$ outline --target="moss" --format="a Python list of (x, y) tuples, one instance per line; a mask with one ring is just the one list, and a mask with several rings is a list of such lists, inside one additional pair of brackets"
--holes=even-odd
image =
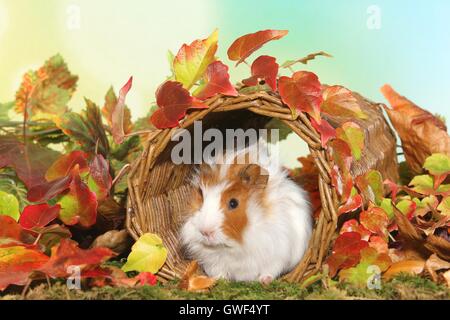
[[(27, 292), (27, 299), (81, 299), (85, 300), (98, 299), (112, 299), (116, 300), (127, 299), (135, 299), (139, 300), (146, 299), (224, 299), (228, 300), (241, 299), (258, 300), (262, 299), (269, 300), (281, 299), (286, 300), (298, 299), (315, 300), (329, 299), (333, 300), (346, 299), (450, 299), (450, 290), (446, 287), (433, 283), (430, 279), (404, 275), (400, 275), (389, 282), (383, 283), (381, 290), (373, 290), (356, 288), (344, 283), (332, 285), (327, 288), (321, 283), (316, 283), (305, 289), (301, 288), (298, 284), (292, 284), (280, 281), (276, 281), (266, 287), (258, 283), (251, 283), (218, 281), (217, 285), (207, 292), (197, 293), (180, 290), (176, 281), (169, 282), (163, 285), (138, 287), (133, 289), (127, 288), (114, 288), (108, 287), (85, 290), (69, 290), (62, 281), (54, 282), (50, 288), (44, 283), (35, 285)], [(4, 294), (3, 299), (21, 299), (20, 293), (9, 290), (9, 294)]]

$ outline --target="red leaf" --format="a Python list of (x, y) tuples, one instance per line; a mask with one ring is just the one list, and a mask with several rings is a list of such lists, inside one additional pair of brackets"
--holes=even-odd
[(45, 173), (51, 164), (55, 161), (58, 156), (57, 152), (40, 146), (31, 142), (25, 144), (12, 136), (0, 136), (0, 168), (7, 166), (13, 168), (17, 174), (18, 177), (23, 181), (27, 188), (30, 188), (35, 185), (45, 182)]
[(343, 224), (341, 228), (340, 233), (341, 234), (348, 232), (356, 232), (360, 234), (361, 235), (361, 239), (366, 241), (370, 239), (369, 238), (371, 234), (372, 233), (363, 226), (355, 219), (352, 219), (347, 221)]
[(126, 96), (131, 88), (132, 84), (133, 77), (130, 77), (126, 84), (120, 89), (117, 103), (112, 113), (111, 119), (112, 127), (112, 133), (113, 139), (116, 144), (121, 144), (125, 138), (124, 127), (124, 120), (125, 100)]
[(313, 118), (311, 118), (311, 123), (314, 128), (320, 133), (322, 146), (326, 148), (328, 141), (336, 137), (336, 129), (331, 126), (326, 120), (322, 119), (319, 123)]
[(377, 236), (371, 236), (369, 242), (369, 246), (377, 250), (378, 253), (381, 253), (388, 254), (389, 250), (388, 248), (388, 244), (384, 238)]
[(80, 249), (77, 243), (71, 240), (66, 239), (62, 239), (59, 245), (52, 248), (52, 252), (50, 260), (38, 270), (53, 278), (58, 277), (66, 277), (69, 273), (69, 266), (78, 266), (85, 270), (99, 265), (115, 255), (110, 249), (106, 248), (98, 247), (86, 250)]
[(345, 204), (350, 196), (353, 185), (353, 179), (350, 172), (352, 161), (351, 149), (346, 142), (340, 139), (333, 139), (329, 144), (331, 151), (333, 161), (335, 164), (331, 172), (332, 184), (336, 189)]
[(101, 154), (97, 154), (89, 164), (89, 170), (90, 170), (88, 182), (90, 189), (96, 193), (98, 201), (104, 200), (108, 195), (112, 185), (112, 179), (109, 173), (109, 164)]
[(179, 120), (183, 119), (188, 109), (193, 108), (205, 108), (209, 107), (194, 100), (187, 90), (183, 88), (181, 83), (173, 81), (166, 81), (157, 89), (156, 94), (157, 104), (159, 107), (152, 115), (150, 119), (151, 123), (158, 129), (162, 129), (175, 127), (179, 125)]
[(147, 285), (153, 286), (156, 285), (157, 281), (157, 279), (155, 275), (149, 272), (141, 272), (136, 276), (132, 279), (136, 279), (138, 282), (138, 284), (142, 286)]
[(354, 232), (347, 232), (338, 236), (335, 242), (332, 254), (333, 255), (329, 256), (326, 262), (329, 266), (330, 276), (333, 277), (336, 275), (337, 271), (344, 268), (348, 268), (354, 266), (359, 263), (360, 257), (360, 251), (364, 248), (368, 247), (368, 242), (361, 240), (361, 234)]
[(57, 218), (60, 210), (60, 205), (50, 206), (47, 204), (38, 204), (36, 205), (32, 205), (26, 206), (20, 216), (19, 223), (24, 229), (31, 229), (35, 227), (44, 227), (52, 221)]
[(95, 192), (90, 191), (87, 185), (81, 181), (79, 174), (75, 171), (69, 186), (69, 192), (62, 197), (58, 202), (61, 206), (59, 217), (66, 225), (74, 225), (80, 222), (80, 226), (89, 227), (96, 223), (97, 209), (98, 204)]
[(399, 188), (398, 184), (388, 179), (384, 180), (383, 184), (388, 186), (388, 188), (389, 188), (392, 201), (394, 203), (396, 202), (396, 198), (399, 190)]
[(37, 269), (43, 266), (49, 259), (46, 255), (36, 250), (24, 247), (25, 246), (12, 246), (8, 247), (4, 247), (0, 248), (0, 290), (4, 289), (11, 284), (22, 285), (26, 283), (30, 274)]
[(254, 86), (258, 84), (260, 80), (264, 80), (270, 87), (273, 91), (277, 91), (277, 78), (279, 66), (276, 62), (276, 59), (273, 57), (264, 55), (259, 57), (252, 63), (251, 70), (252, 77), (249, 78), (242, 81), (245, 85), (250, 86)]
[(221, 94), (231, 96), (236, 96), (239, 94), (231, 83), (230, 83), (228, 71), (228, 66), (219, 61), (212, 62), (207, 68), (206, 72), (203, 78), (205, 82), (205, 84), (198, 88), (194, 93), (196, 98), (204, 100), (217, 94)]
[(280, 95), (284, 103), (290, 108), (293, 113), (297, 111), (306, 112), (319, 123), (321, 123), (320, 110), (320, 106), (323, 100), (322, 96), (321, 85), (317, 76), (313, 73), (305, 71), (298, 71), (293, 74), (292, 77), (288, 77), (284, 76), (279, 78), (278, 86)]
[(229, 59), (233, 61), (238, 61), (236, 65), (240, 64), (242, 62), (250, 55), (255, 51), (261, 47), (266, 43), (272, 40), (278, 40), (284, 36), (289, 32), (286, 30), (263, 30), (255, 33), (249, 34), (242, 36), (235, 40), (229, 48), (227, 52)]
[(359, 194), (356, 195), (352, 197), (350, 197), (346, 203), (338, 209), (338, 215), (350, 212), (352, 212), (363, 206), (363, 199), (361, 195)]
[(49, 182), (45, 182), (34, 186), (29, 189), (27, 195), (27, 199), (31, 202), (44, 202), (49, 200), (60, 194), (65, 191), (69, 188), (72, 181), (72, 174), (67, 176), (63, 177), (53, 180)]
[(4, 215), (0, 215), (0, 239), (4, 238), (21, 241), (23, 229), (21, 227), (12, 217)]
[(360, 223), (367, 229), (373, 233), (382, 237), (386, 238), (388, 233), (387, 228), (389, 224), (389, 219), (387, 215), (383, 209), (377, 207), (373, 207), (365, 211), (361, 212), (360, 217)]
[(88, 169), (88, 165), (87, 161), (88, 155), (82, 151), (77, 150), (65, 155), (63, 155), (56, 160), (50, 167), (47, 171), (45, 175), (46, 180), (50, 181), (67, 176), (76, 164), (79, 166), (80, 172), (86, 172)]

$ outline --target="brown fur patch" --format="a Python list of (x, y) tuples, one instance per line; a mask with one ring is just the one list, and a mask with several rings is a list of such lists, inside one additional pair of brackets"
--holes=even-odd
[[(235, 164), (231, 165), (227, 174), (227, 180), (230, 181), (230, 185), (223, 193), (221, 199), (221, 207), (225, 214), (225, 217), (223, 227), (223, 232), (229, 237), (239, 242), (242, 242), (244, 230), (248, 223), (247, 208), (249, 198), (254, 195), (261, 200), (260, 202), (264, 208), (266, 205), (264, 199), (264, 188), (267, 183), (267, 176), (265, 177), (261, 175), (261, 168), (255, 164)], [(236, 199), (239, 203), (238, 207), (233, 209), (228, 206), (231, 199)]]

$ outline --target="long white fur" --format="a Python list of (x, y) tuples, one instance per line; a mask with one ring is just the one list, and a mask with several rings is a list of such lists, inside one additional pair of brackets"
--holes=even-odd
[[(210, 186), (200, 185), (204, 199), (202, 207), (187, 220), (181, 230), (181, 239), (191, 258), (198, 260), (206, 273), (212, 277), (240, 281), (249, 281), (265, 279), (273, 279), (293, 269), (302, 258), (307, 248), (312, 231), (312, 220), (309, 203), (306, 194), (302, 188), (288, 178), (287, 173), (278, 163), (274, 157), (268, 156), (266, 152), (261, 152), (256, 163), (268, 171), (269, 177), (265, 192), (267, 203), (271, 204), (270, 212), (265, 212), (259, 200), (250, 196), (246, 210), (248, 223), (243, 232), (243, 239), (242, 244), (227, 237), (221, 229), (224, 219), (224, 214), (220, 206), (221, 194), (230, 184), (225, 178), (233, 158), (225, 156), (225, 164), (215, 164), (213, 158), (208, 161), (212, 167), (219, 166), (220, 170), (221, 181), (218, 185)], [(214, 239), (207, 239), (199, 232), (203, 228), (216, 230)], [(199, 180), (197, 175), (193, 180), (193, 184), (199, 184)], [(224, 156), (220, 154), (217, 159)]]

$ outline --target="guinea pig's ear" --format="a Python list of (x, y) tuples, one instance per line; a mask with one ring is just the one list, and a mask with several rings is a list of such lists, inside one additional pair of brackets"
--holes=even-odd
[(259, 188), (264, 189), (267, 185), (268, 180), (269, 176), (267, 170), (256, 164), (247, 164), (240, 170), (239, 175), (240, 178), (243, 183)]

